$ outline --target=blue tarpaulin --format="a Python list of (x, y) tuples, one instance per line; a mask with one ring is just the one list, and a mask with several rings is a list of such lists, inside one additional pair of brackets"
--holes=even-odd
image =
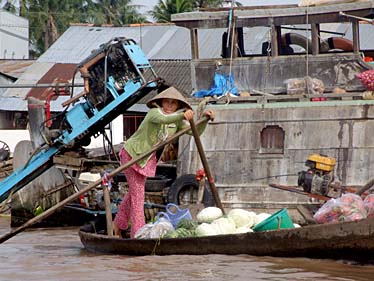
[(208, 90), (200, 90), (194, 93), (194, 96), (198, 98), (202, 97), (211, 96), (221, 96), (226, 94), (227, 93), (237, 96), (239, 96), (239, 95), (238, 91), (234, 85), (234, 79), (232, 75), (227, 75), (221, 74), (216, 72), (214, 76), (214, 83), (212, 87)]

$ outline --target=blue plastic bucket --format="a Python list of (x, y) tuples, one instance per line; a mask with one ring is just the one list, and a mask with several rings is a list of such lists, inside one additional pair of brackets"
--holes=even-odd
[(284, 208), (280, 210), (273, 214), (268, 218), (256, 225), (253, 229), (256, 232), (260, 231), (275, 230), (291, 228), (294, 228), (294, 225), (288, 213), (286, 208)]

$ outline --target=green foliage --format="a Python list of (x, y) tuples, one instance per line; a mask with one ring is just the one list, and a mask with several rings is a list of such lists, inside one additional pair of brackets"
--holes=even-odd
[[(132, 3), (137, 1), (127, 0), (19, 0), (19, 15), (29, 19), (30, 35), (30, 42), (35, 55), (38, 56), (47, 50), (52, 43), (69, 27), (70, 23), (91, 23), (97, 25), (102, 25), (106, 24), (110, 25), (119, 26), (135, 23), (142, 23), (146, 21), (146, 18), (138, 12), (140, 6)], [(157, 22), (170, 22), (172, 14), (194, 11), (200, 8), (205, 8), (218, 7), (222, 4), (223, 0), (159, 0), (158, 4), (154, 8), (150, 13)], [(17, 12), (13, 0), (8, 0), (2, 8), (14, 13)]]
[(220, 7), (220, 5), (225, 1), (221, 0), (195, 0), (194, 3), (194, 7), (197, 8), (207, 8)]
[(103, 0), (93, 1), (91, 0), (87, 2), (88, 4), (88, 22), (96, 24), (110, 24), (116, 26), (121, 26), (127, 24), (136, 23), (140, 23), (145, 22), (146, 18), (137, 12), (138, 7), (140, 6), (131, 4), (132, 0)]
[(171, 20), (171, 15), (174, 14), (178, 13), (189, 12), (193, 10), (193, 1), (189, 0), (159, 0), (159, 1), (158, 5), (154, 7), (153, 11), (151, 11), (151, 14), (157, 22), (170, 22)]
[[(30, 34), (30, 43), (36, 56), (38, 56), (48, 49), (51, 44), (69, 27), (70, 23), (91, 23), (99, 25), (107, 24), (117, 26), (134, 23), (140, 23), (146, 20), (137, 10), (140, 6), (131, 4), (132, 0), (20, 0), (19, 15), (29, 20)], [(16, 13), (16, 9), (10, 0), (5, 5), (6, 9), (11, 12)]]
[(150, 12), (154, 19), (158, 22), (170, 22), (172, 14), (180, 13), (189, 12), (197, 10), (201, 8), (210, 8), (219, 7), (225, 1), (221, 0), (159, 0), (158, 4), (154, 7), (153, 11)]

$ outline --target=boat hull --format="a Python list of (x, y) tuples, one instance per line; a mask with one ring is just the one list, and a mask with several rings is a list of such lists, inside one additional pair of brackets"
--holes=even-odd
[(110, 237), (103, 235), (79, 231), (80, 238), (86, 249), (90, 251), (109, 254), (132, 255), (140, 256), (145, 255), (193, 255), (224, 254), (231, 255), (246, 254), (258, 256), (300, 257), (346, 259), (369, 262), (374, 255), (374, 218), (359, 221), (308, 226), (300, 228), (240, 234), (199, 237), (164, 239), (126, 239)]

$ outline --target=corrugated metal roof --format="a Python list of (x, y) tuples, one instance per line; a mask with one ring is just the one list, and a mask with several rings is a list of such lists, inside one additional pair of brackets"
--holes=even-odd
[[(50, 84), (59, 82), (62, 83), (67, 83), (71, 82), (71, 81), (76, 69), (76, 64), (67, 64), (57, 63), (50, 68), (46, 74), (44, 74), (38, 82), (40, 84)], [(55, 90), (51, 88), (33, 88), (27, 94), (26, 98), (30, 97), (34, 97), (42, 100), (46, 99), (47, 96)]]
[[(19, 85), (30, 84), (36, 84), (43, 75), (48, 72), (51, 67), (53, 67), (54, 63), (42, 63), (36, 62), (29, 66), (29, 67), (18, 79), (15, 84), (21, 84)], [(16, 97), (24, 99), (29, 91), (30, 91), (30, 88), (10, 88), (1, 96), (6, 97)]]
[[(134, 39), (144, 52), (148, 59), (163, 60), (182, 60), (191, 59), (190, 34), (188, 29), (171, 25), (141, 25), (137, 26), (113, 27), (71, 26), (37, 61), (42, 62), (67, 63), (75, 63), (79, 62), (88, 56), (93, 49), (97, 49), (100, 45), (107, 42), (116, 37), (125, 37)], [(199, 50), (200, 58), (220, 57), (221, 51), (221, 39), (222, 33), (227, 29), (211, 29), (209, 30), (199, 30)], [(259, 43), (248, 38), (247, 42), (251, 45)], [(255, 32), (247, 35), (252, 36)]]
[[(189, 30), (171, 25), (158, 25), (146, 26), (138, 25), (140, 26), (112, 27), (72, 26), (31, 66), (29, 70), (20, 76), (16, 84), (52, 83), (56, 78), (71, 80), (75, 65), (85, 59), (93, 50), (98, 48), (100, 44), (105, 43), (116, 37), (124, 37), (131, 38), (138, 42), (144, 52), (153, 54), (150, 58), (166, 59), (175, 58), (190, 58), (189, 34)], [(190, 93), (191, 91), (191, 84), (190, 67), (188, 61), (159, 61), (151, 61), (157, 73), (169, 83), (175, 85), (184, 91)], [(9, 108), (14, 108), (14, 110), (27, 110), (27, 103), (25, 98), (30, 90), (29, 95), (41, 97), (46, 95), (46, 89), (27, 89), (13, 88), (7, 90), (1, 99), (0, 104), (0, 110), (9, 110)], [(56, 104), (63, 100), (61, 96), (56, 101), (51, 104), (52, 110), (63, 109)], [(78, 73), (75, 79), (75, 83), (83, 83)], [(165, 47), (166, 43), (170, 45), (179, 41), (180, 44), (170, 47)], [(82, 89), (75, 89), (73, 93), (78, 93)], [(182, 46), (186, 51), (181, 51)], [(175, 36), (180, 39), (175, 40)], [(165, 48), (170, 50), (165, 52)]]
[[(2, 97), (0, 100), (0, 110), (7, 111), (11, 110), (12, 111), (28, 111), (27, 105), (27, 101), (23, 98), (17, 97)], [(63, 110), (64, 108), (60, 105), (65, 101), (69, 99), (69, 97), (67, 96), (60, 96), (56, 101), (52, 101), (50, 105), (51, 105), (51, 111), (55, 112), (59, 112)]]
[[(79, 62), (88, 56), (93, 49), (97, 49), (99, 45), (107, 42), (115, 37), (125, 37), (134, 39), (139, 45), (149, 59), (160, 60), (185, 60), (191, 59), (190, 34), (188, 29), (171, 25), (138, 25), (140, 26), (111, 27), (71, 26), (37, 61), (42, 62), (67, 63), (75, 63)], [(221, 42), (222, 35), (226, 30), (224, 27), (219, 29), (198, 29), (199, 51), (199, 56), (201, 59), (210, 58), (220, 58), (222, 45)], [(262, 43), (268, 40), (268, 27), (255, 27), (253, 28), (244, 28), (244, 33), (245, 49), (248, 54), (260, 54)], [(368, 49), (373, 49), (374, 41), (374, 37), (366, 35), (374, 32), (374, 26), (367, 24), (361, 24), (360, 27), (361, 32), (360, 41), (363, 50)], [(329, 31), (337, 31), (346, 33), (346, 38), (352, 39), (351, 29), (349, 24), (322, 24), (324, 30), (328, 26)], [(300, 32), (283, 30), (283, 33), (288, 32)]]
[[(72, 26), (34, 63), (18, 78), (17, 84), (36, 84), (57, 63), (72, 65), (80, 62), (86, 58), (93, 50), (98, 48), (100, 44), (105, 43), (116, 37), (125, 37), (134, 39), (143, 50), (158, 74), (169, 83), (175, 85), (183, 90), (188, 94), (192, 93), (191, 78), (191, 72), (189, 61), (191, 59), (190, 36), (188, 29), (171, 25), (137, 25), (139, 26), (111, 27)], [(227, 29), (203, 29), (198, 31), (200, 58), (221, 58), (221, 41), (222, 33)], [(245, 42), (245, 50), (247, 54), (260, 54), (262, 43), (268, 41), (268, 27), (257, 27), (255, 28), (245, 28), (243, 33)], [(9, 89), (1, 96), (7, 98), (6, 103), (0, 98), (0, 109), (5, 110), (20, 108), (26, 109), (26, 103), (25, 98), (30, 89)], [(372, 25), (360, 24), (361, 33), (360, 40), (363, 49), (373, 49), (374, 37), (366, 35), (373, 33), (374, 29)], [(331, 24), (327, 26), (321, 24), (321, 29), (345, 33), (347, 38), (352, 39), (350, 24)], [(75, 83), (83, 83), (78, 73), (75, 79)], [(52, 110), (60, 107), (54, 106), (59, 100), (52, 104)], [(283, 32), (292, 32), (303, 33), (299, 31), (291, 31), (283, 30)], [(78, 93), (82, 89), (76, 89), (73, 93)], [(329, 37), (334, 35), (323, 34), (323, 36)], [(47, 75), (52, 79), (52, 73)]]
[(24, 73), (31, 64), (35, 62), (35, 60), (0, 60), (0, 72), (13, 77), (18, 78)]
[[(0, 101), (0, 110), (27, 111), (27, 101), (25, 98), (30, 91), (30, 88), (10, 88), (1, 94)], [(24, 72), (14, 84), (25, 85), (31, 85), (39, 83), (39, 80), (56, 65), (53, 63), (42, 63), (38, 61), (29, 66), (28, 70)], [(66, 100), (70, 98), (67, 96), (61, 96), (56, 100), (51, 103), (51, 111), (63, 111), (63, 107), (60, 105)], [(81, 83), (83, 82), (79, 74), (77, 74), (75, 78), (75, 83)], [(83, 88), (75, 88), (74, 93), (79, 93)], [(64, 65), (57, 68), (65, 69)], [(42, 89), (33, 89), (36, 90), (44, 90)], [(71, 67), (69, 65), (69, 70)]]
[[(124, 37), (134, 39), (144, 52), (149, 59), (183, 59), (187, 57), (180, 57), (180, 50), (176, 47), (180, 45), (174, 39), (175, 34), (184, 29), (185, 37), (189, 39), (189, 31), (185, 29), (177, 27), (173, 25), (138, 25), (138, 26), (112, 27), (71, 26), (37, 61), (44, 62), (67, 63), (75, 63), (79, 62), (88, 56), (93, 49), (97, 49), (100, 45), (107, 42), (116, 37)], [(167, 56), (160, 55), (159, 50), (163, 49), (169, 40), (173, 40), (178, 45), (172, 48), (168, 48), (169, 52)]]
[(189, 95), (192, 93), (191, 76), (191, 71), (190, 60), (177, 60), (179, 61), (171, 60), (151, 60), (151, 64), (158, 75), (165, 80), (166, 84), (173, 85), (185, 92), (184, 94)]

